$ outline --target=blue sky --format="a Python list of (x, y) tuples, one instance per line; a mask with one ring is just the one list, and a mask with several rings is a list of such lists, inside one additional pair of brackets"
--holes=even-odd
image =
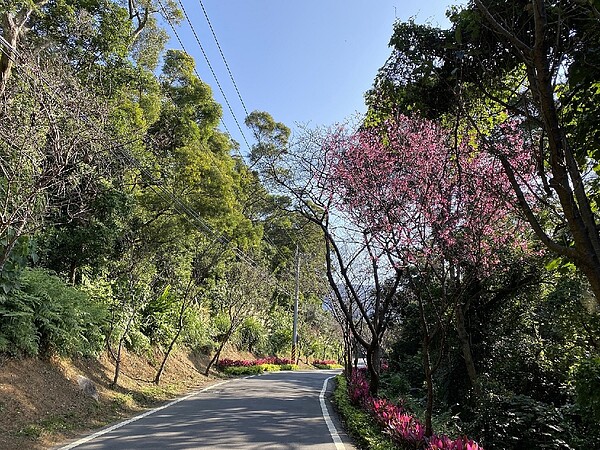
[[(400, 0), (201, 0), (203, 4), (248, 111), (261, 110), (269, 112), (276, 120), (284, 123), (294, 130), (299, 123), (311, 126), (334, 124), (365, 110), (363, 95), (371, 86), (378, 69), (383, 65), (390, 53), (388, 46), (395, 20), (407, 20), (413, 16), (418, 23), (430, 23), (444, 27), (449, 25), (444, 13), (452, 0), (412, 1)], [(243, 124), (245, 113), (222, 59), (202, 10), (200, 0), (181, 0), (220, 83), (247, 140), (252, 144), (251, 133)], [(223, 105), (223, 122), (234, 139), (240, 143), (242, 153), (247, 154), (247, 146), (227, 106), (188, 23), (184, 20), (177, 28), (187, 52), (195, 57), (199, 76), (212, 87), (215, 99)], [(169, 44), (169, 48), (181, 48), (174, 38)]]

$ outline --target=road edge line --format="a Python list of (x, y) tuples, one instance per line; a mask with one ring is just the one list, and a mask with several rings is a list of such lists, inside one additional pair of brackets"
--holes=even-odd
[(322, 414), (328, 428), (331, 437), (334, 443), (337, 450), (345, 450), (345, 446), (338, 433), (329, 414), (327, 406), (325, 402), (325, 394), (327, 387), (327, 382), (335, 377), (332, 376), (324, 380), (323, 386), (319, 396), (320, 403)]
[(177, 399), (157, 408), (150, 410), (126, 420), (98, 431), (90, 435), (80, 439), (70, 444), (58, 448), (57, 450), (69, 450), (79, 446), (105, 434), (109, 433), (124, 426), (146, 417), (157, 412), (167, 408), (187, 399), (221, 385), (230, 382), (228, 381), (225, 381), (212, 385)]

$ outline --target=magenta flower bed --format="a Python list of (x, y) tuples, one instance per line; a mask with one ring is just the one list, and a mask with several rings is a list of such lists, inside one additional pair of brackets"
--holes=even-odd
[(352, 372), (350, 382), (348, 387), (350, 400), (368, 411), (392, 439), (403, 446), (408, 446), (416, 449), (431, 450), (484, 450), (480, 445), (464, 436), (454, 440), (444, 435), (433, 435), (428, 438), (424, 436), (425, 430), (424, 425), (401, 406), (382, 398), (373, 398), (369, 393), (369, 387), (365, 369), (359, 369)]
[(337, 361), (333, 360), (329, 359), (331, 360), (315, 360), (311, 363), (314, 365), (331, 365), (338, 364)]
[(234, 360), (226, 358), (220, 359), (217, 365), (218, 369), (223, 369), (229, 367), (246, 367), (260, 365), (264, 364), (285, 365), (292, 364), (292, 360), (287, 358), (271, 357), (267, 357), (254, 360)]

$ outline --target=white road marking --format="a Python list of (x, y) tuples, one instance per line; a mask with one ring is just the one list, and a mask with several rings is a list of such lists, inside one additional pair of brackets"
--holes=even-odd
[(322, 413), (329, 431), (334, 443), (337, 450), (345, 450), (345, 447), (332, 421), (327, 408), (325, 401), (325, 394), (327, 386), (328, 381), (334, 377), (332, 376), (324, 380), (323, 386), (321, 391), (319, 397)]
[(150, 410), (144, 413), (122, 422), (101, 430), (91, 435), (85, 437), (75, 442), (59, 448), (58, 450), (67, 450), (72, 449), (110, 432), (129, 424), (167, 408), (201, 393), (229, 382), (230, 381), (224, 381), (210, 386), (175, 400), (158, 408)]

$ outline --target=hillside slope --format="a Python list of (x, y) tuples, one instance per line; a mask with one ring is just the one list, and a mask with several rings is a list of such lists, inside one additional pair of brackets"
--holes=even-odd
[[(105, 353), (96, 359), (69, 359), (53, 358), (49, 360), (0, 358), (0, 448), (5, 450), (18, 449), (44, 449), (128, 416), (194, 389), (215, 382), (216, 374), (206, 377), (201, 374), (208, 361), (207, 355), (192, 355), (181, 352), (171, 355), (159, 387), (152, 383), (161, 356), (158, 352), (153, 355), (141, 356), (129, 353), (124, 355), (118, 388), (110, 389), (114, 366)], [(82, 375), (93, 381), (97, 389), (98, 401), (84, 394), (77, 381)], [(229, 350), (222, 357), (245, 357)]]

